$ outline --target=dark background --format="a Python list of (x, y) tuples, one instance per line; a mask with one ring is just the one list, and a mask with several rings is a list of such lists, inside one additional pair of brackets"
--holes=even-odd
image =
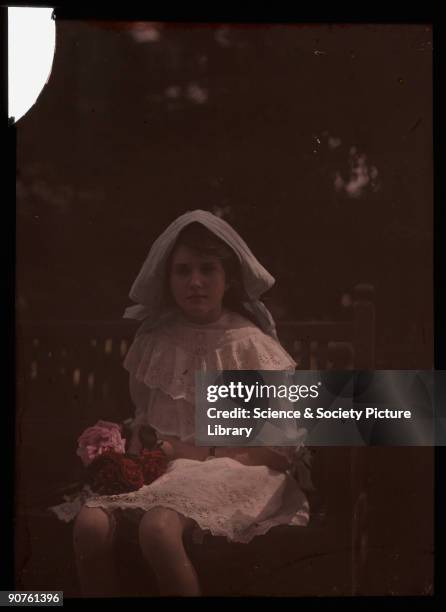
[(276, 319), (338, 319), (346, 315), (340, 299), (358, 282), (372, 283), (376, 290), (377, 368), (432, 368), (432, 161), (431, 28), (427, 25), (247, 25), (144, 24), (116, 22), (56, 21), (56, 54), (51, 77), (35, 105), (17, 124), (17, 306), (19, 319), (118, 319), (129, 302), (127, 293), (154, 239), (179, 214), (197, 207), (217, 212), (234, 225), (278, 282), (266, 299)]

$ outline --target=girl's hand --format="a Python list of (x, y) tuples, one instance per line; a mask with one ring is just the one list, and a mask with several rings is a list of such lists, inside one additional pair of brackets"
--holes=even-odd
[(173, 460), (175, 457), (174, 449), (171, 443), (167, 441), (162, 441), (159, 447), (162, 452), (164, 453), (168, 460), (169, 461)]
[(163, 436), (163, 450), (164, 448), (164, 444), (167, 444), (168, 453), (169, 460), (179, 459), (182, 458), (204, 461), (209, 455), (209, 447), (198, 447), (191, 443), (191, 444), (186, 443), (175, 437), (171, 436)]
[(245, 465), (253, 465), (252, 460), (247, 452), (240, 452), (236, 454), (231, 458), (238, 462)]
[(143, 447), (141, 441), (139, 437), (139, 433), (140, 425), (132, 426), (131, 432), (131, 436), (128, 444), (127, 451), (129, 454), (139, 455)]
[(215, 457), (226, 457), (231, 458), (237, 460), (236, 457), (240, 455), (244, 454), (246, 449), (242, 447), (215, 447)]
[(265, 466), (280, 472), (285, 472), (290, 466), (289, 461), (284, 457), (274, 452), (267, 447), (247, 447), (243, 448), (233, 448), (231, 453), (222, 456), (227, 456), (247, 466)]

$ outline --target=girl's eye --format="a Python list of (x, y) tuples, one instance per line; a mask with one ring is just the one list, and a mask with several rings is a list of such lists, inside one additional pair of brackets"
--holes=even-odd
[(180, 276), (187, 276), (189, 273), (189, 266), (185, 264), (177, 264), (175, 267), (175, 273)]
[(213, 263), (206, 263), (201, 266), (201, 269), (202, 273), (207, 274), (211, 273), (216, 270), (216, 265)]

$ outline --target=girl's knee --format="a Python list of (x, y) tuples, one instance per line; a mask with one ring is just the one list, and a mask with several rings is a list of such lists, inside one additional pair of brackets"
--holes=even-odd
[(112, 521), (108, 514), (100, 508), (84, 506), (79, 513), (74, 524), (73, 539), (75, 548), (84, 552), (88, 552), (96, 549), (100, 547), (103, 548), (111, 545), (113, 534), (113, 526)]
[(141, 520), (139, 528), (139, 538), (141, 547), (143, 551), (151, 550), (162, 547), (173, 541), (178, 540), (182, 535), (184, 527), (184, 522), (181, 517), (176, 511), (165, 508), (156, 508), (147, 511)]

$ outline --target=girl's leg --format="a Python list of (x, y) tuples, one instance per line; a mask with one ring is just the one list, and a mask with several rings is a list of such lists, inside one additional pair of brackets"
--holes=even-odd
[(165, 596), (201, 596), (200, 588), (196, 572), (186, 553), (183, 543), (183, 536), (185, 529), (193, 524), (192, 519), (188, 519), (171, 509), (157, 507), (145, 513), (141, 521), (139, 529), (139, 537), (141, 549), (144, 557), (156, 574), (161, 594)]
[(117, 584), (113, 552), (113, 535), (114, 527), (111, 520), (106, 512), (100, 508), (84, 506), (77, 516), (74, 527), (73, 540), (76, 562), (82, 594), (87, 597), (112, 597), (117, 596)]

